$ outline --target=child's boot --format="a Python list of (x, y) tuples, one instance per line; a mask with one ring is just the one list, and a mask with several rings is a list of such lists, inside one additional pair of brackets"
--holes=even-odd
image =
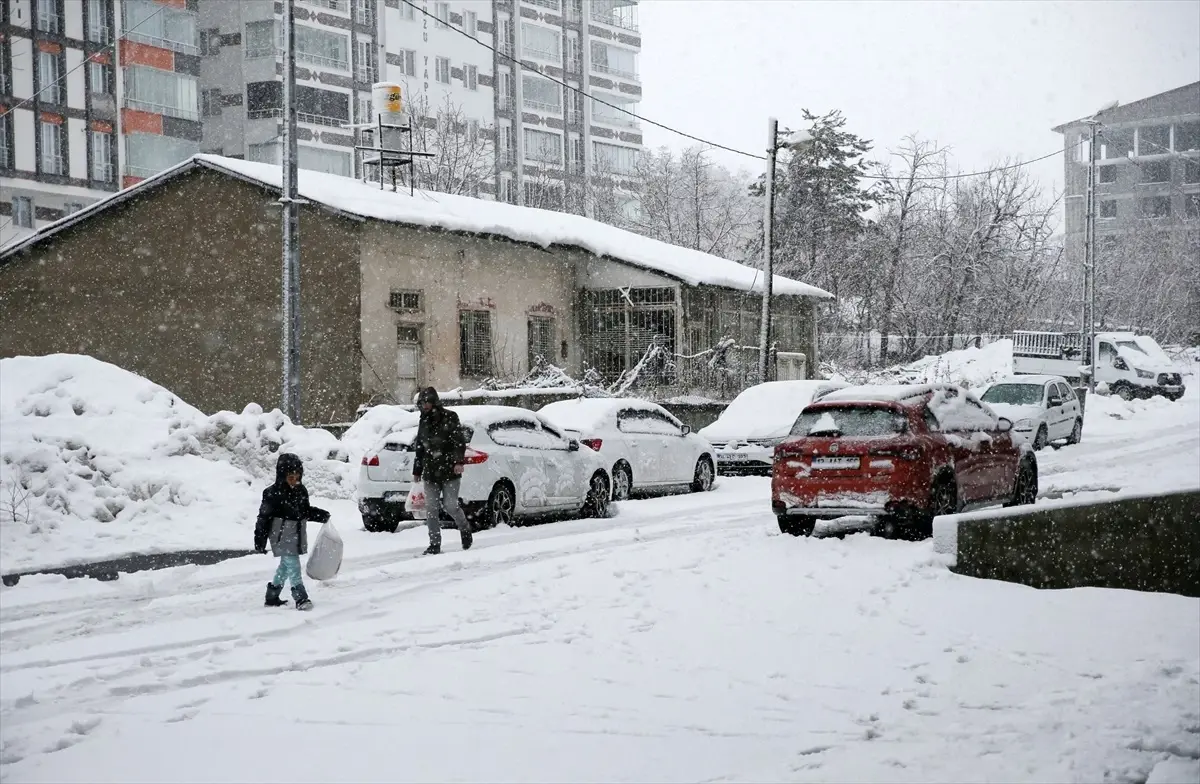
[(265, 602), (265, 606), (270, 607), (277, 607), (287, 605), (287, 601), (281, 599), (282, 585), (276, 585), (272, 583), (268, 583), (266, 590)]
[(307, 611), (313, 609), (313, 604), (309, 598), (305, 587), (301, 584), (292, 587), (291, 592), (296, 604), (296, 610)]

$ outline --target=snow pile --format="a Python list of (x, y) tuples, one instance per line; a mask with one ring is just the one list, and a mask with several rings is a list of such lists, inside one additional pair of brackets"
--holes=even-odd
[(245, 471), (256, 481), (268, 483), (274, 481), (277, 455), (283, 452), (297, 453), (305, 462), (304, 482), (311, 495), (334, 498), (350, 498), (355, 494), (356, 480), (343, 444), (328, 431), (295, 425), (278, 409), (265, 413), (258, 404), (249, 404), (240, 415), (225, 410), (204, 419), (178, 418), (172, 420), (166, 450), (167, 456), (196, 455), (213, 461), (226, 462)]
[(419, 421), (419, 413), (403, 406), (391, 405), (377, 405), (368, 409), (341, 437), (341, 445), (352, 466), (356, 466), (364, 454), (376, 447), (384, 437), (391, 433), (415, 427)]
[(147, 553), (199, 548), (247, 548), (261, 488), (273, 479), (275, 455), (282, 449), (294, 451), (306, 459), (306, 484), (314, 496), (350, 497), (354, 476), (342, 445), (329, 432), (292, 426), (278, 411), (264, 414), (256, 405), (239, 414), (225, 412), (209, 417), (157, 384), (113, 365), (86, 356), (54, 355), (0, 359), (0, 571), (6, 573)]
[(755, 385), (741, 392), (721, 414), (717, 421), (700, 430), (698, 434), (712, 442), (727, 442), (734, 439), (763, 439), (778, 438), (788, 435), (796, 419), (804, 408), (819, 394), (827, 390), (842, 387), (844, 383), (819, 380), (771, 381)]
[(1013, 374), (1013, 340), (1001, 339), (980, 348), (970, 347), (937, 355), (930, 355), (911, 363), (880, 370), (833, 372), (831, 378), (859, 383), (880, 384), (909, 384), (952, 383), (971, 388), (979, 387)]

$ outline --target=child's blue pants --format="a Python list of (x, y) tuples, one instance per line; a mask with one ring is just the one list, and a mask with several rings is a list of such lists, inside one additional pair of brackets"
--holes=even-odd
[(273, 584), (282, 588), (285, 586), (285, 582), (290, 579), (292, 587), (297, 587), (302, 585), (302, 577), (300, 559), (298, 555), (285, 555), (280, 557), (280, 562), (273, 581)]

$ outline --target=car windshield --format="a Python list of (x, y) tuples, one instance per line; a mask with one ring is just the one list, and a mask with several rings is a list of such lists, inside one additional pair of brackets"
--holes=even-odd
[(1043, 386), (1039, 384), (998, 384), (989, 388), (981, 398), (983, 402), (991, 404), (1030, 405), (1039, 405), (1042, 401)]
[(904, 431), (905, 416), (889, 409), (874, 407), (848, 407), (826, 408), (818, 410), (807, 410), (797, 417), (790, 434), (797, 436), (832, 436), (867, 437), (892, 435)]
[(1142, 347), (1137, 342), (1130, 340), (1121, 340), (1116, 342), (1117, 346), (1134, 351), (1136, 351), (1141, 354), (1145, 355), (1146, 353)]

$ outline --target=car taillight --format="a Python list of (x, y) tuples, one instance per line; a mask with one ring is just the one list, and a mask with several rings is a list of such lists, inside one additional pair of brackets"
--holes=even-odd
[(484, 463), (488, 458), (487, 453), (475, 449), (467, 448), (463, 462), (466, 465), (475, 465)]
[(368, 457), (364, 455), (361, 462), (363, 466), (378, 467), (380, 463), (378, 455), (372, 455)]
[(917, 447), (909, 446), (898, 447), (875, 449), (870, 452), (871, 457), (887, 458), (892, 457), (912, 461), (920, 459), (921, 453)]
[(596, 438), (592, 438), (588, 439), (581, 439), (580, 442), (595, 451), (600, 451), (603, 442), (602, 439)]

